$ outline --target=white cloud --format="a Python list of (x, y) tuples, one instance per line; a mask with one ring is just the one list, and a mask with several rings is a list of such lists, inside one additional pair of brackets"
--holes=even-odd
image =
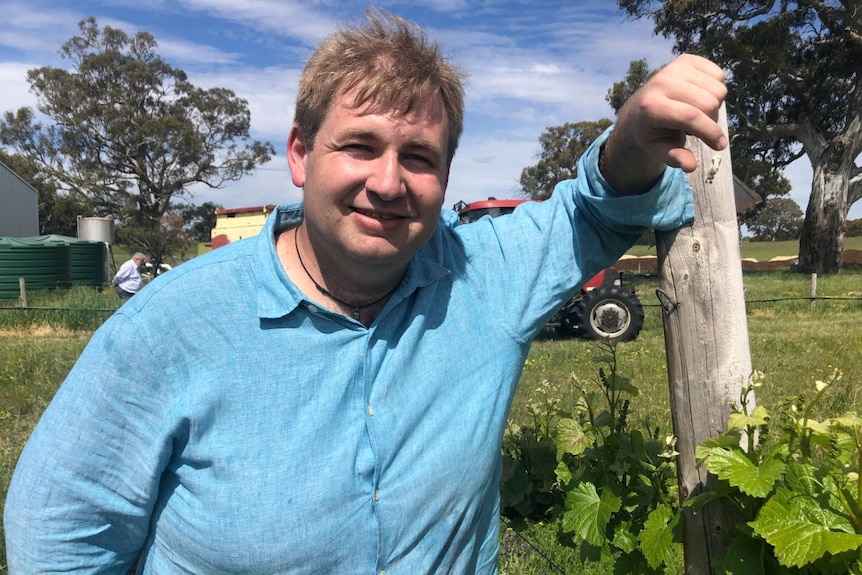
[(284, 155), (273, 159), (265, 165), (258, 168), (253, 175), (245, 177), (238, 181), (227, 184), (221, 189), (212, 189), (203, 185), (194, 186), (191, 190), (194, 203), (203, 203), (208, 201), (222, 205), (227, 208), (247, 207), (301, 201), (302, 191), (292, 184)]
[(184, 0), (183, 4), (190, 9), (206, 13), (210, 16), (232, 22), (238, 22), (256, 29), (281, 36), (299, 38), (307, 44), (312, 45), (336, 28), (338, 20), (332, 17), (330, 12), (315, 9), (314, 4), (301, 0), (248, 0), (241, 2), (234, 0)]
[[(416, 19), (432, 38), (439, 40), (444, 51), (468, 73), (465, 134), (453, 166), (448, 201), (479, 199), (491, 195), (502, 197), (516, 193), (521, 169), (536, 161), (539, 134), (549, 126), (613, 116), (604, 96), (613, 83), (623, 78), (631, 61), (644, 58), (655, 68), (672, 59), (670, 41), (652, 35), (652, 22), (626, 20), (608, 0), (550, 1), (541, 4), (524, 0), (493, 2), (481, 0), (383, 0), (377, 5)], [(25, 80), (26, 70), (41, 65), (66, 65), (56, 53), (61, 44), (77, 33), (78, 20), (92, 14), (100, 23), (133, 33), (141, 28), (153, 34), (159, 44), (157, 52), (174, 65), (186, 69), (192, 82), (202, 87), (227, 87), (249, 102), (253, 138), (271, 141), (279, 154), (253, 176), (226, 185), (223, 190), (196, 189), (199, 201), (215, 201), (229, 207), (270, 203), (300, 198), (300, 192), (291, 186), (283, 150), (292, 120), (296, 87), (302, 66), (310, 48), (343, 21), (361, 18), (365, 3), (359, 0), (149, 0), (83, 0), (73, 3), (57, 0), (3, 1), (0, 25), (0, 112), (36, 103)], [(805, 207), (811, 183), (810, 167), (804, 158), (787, 169), (795, 200)], [(850, 213), (862, 214), (862, 203)]]
[(216, 65), (223, 64), (232, 64), (242, 59), (243, 55), (236, 53), (227, 53), (215, 47), (203, 44), (184, 41), (169, 37), (167, 38), (156, 38), (158, 45), (156, 50), (166, 61), (179, 63)]
[(201, 87), (230, 87), (237, 95), (248, 101), (252, 120), (252, 130), (257, 138), (268, 139), (275, 145), (279, 154), (284, 153), (284, 144), (292, 124), (296, 90), (301, 70), (297, 69), (269, 67), (260, 69), (226, 69), (210, 73), (197, 72), (190, 74), (190, 81)]
[(16, 110), (21, 107), (27, 106), (35, 108), (36, 102), (35, 96), (29, 92), (29, 85), (26, 81), (26, 71), (32, 67), (21, 63), (10, 62), (12, 63), (0, 63), (0, 85), (4, 86), (0, 97), (0, 113), (10, 110)]

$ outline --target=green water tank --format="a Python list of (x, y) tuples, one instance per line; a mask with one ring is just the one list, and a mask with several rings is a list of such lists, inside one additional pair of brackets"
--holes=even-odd
[(71, 268), (70, 247), (66, 244), (48, 244), (28, 238), (5, 238), (0, 238), (0, 299), (15, 299), (20, 296), (19, 278), (25, 278), (27, 290), (37, 290), (67, 288), (71, 285)]
[(50, 245), (65, 245), (69, 247), (71, 285), (86, 285), (100, 288), (107, 283), (107, 245), (101, 242), (54, 234), (27, 238), (35, 244)]

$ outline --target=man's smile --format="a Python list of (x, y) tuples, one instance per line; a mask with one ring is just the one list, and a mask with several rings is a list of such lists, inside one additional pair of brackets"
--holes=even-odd
[(357, 213), (364, 216), (371, 218), (385, 221), (401, 219), (403, 218), (403, 216), (391, 214), (386, 214), (379, 212), (353, 207), (352, 210)]

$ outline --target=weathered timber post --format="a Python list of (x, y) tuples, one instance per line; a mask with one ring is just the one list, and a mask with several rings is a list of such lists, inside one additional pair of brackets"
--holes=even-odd
[[(689, 137), (688, 146), (698, 159), (698, 169), (688, 177), (694, 193), (696, 217), (692, 226), (657, 235), (658, 259), (661, 277), (659, 296), (662, 306), (673, 424), (677, 440), (679, 485), (681, 501), (713, 488), (717, 479), (695, 464), (695, 449), (698, 444), (724, 431), (732, 404), (738, 404), (741, 386), (751, 375), (751, 367), (730, 153), (729, 148), (717, 153), (695, 138)], [(683, 532), (686, 574), (713, 574), (717, 555), (726, 549), (738, 520), (729, 506), (718, 501), (706, 505), (698, 513), (686, 508)], [(719, 120), (727, 135), (726, 112), (722, 106)]]
[(25, 309), (28, 307), (28, 303), (26, 285), (26, 280), (22, 276), (19, 280), (19, 290), (21, 305), (21, 307)]

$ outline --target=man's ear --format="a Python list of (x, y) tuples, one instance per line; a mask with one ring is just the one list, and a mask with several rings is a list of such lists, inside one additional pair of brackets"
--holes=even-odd
[(286, 154), (293, 184), (297, 187), (303, 187), (306, 179), (306, 161), (309, 151), (304, 140), (301, 136), (298, 126), (294, 124), (288, 137)]

